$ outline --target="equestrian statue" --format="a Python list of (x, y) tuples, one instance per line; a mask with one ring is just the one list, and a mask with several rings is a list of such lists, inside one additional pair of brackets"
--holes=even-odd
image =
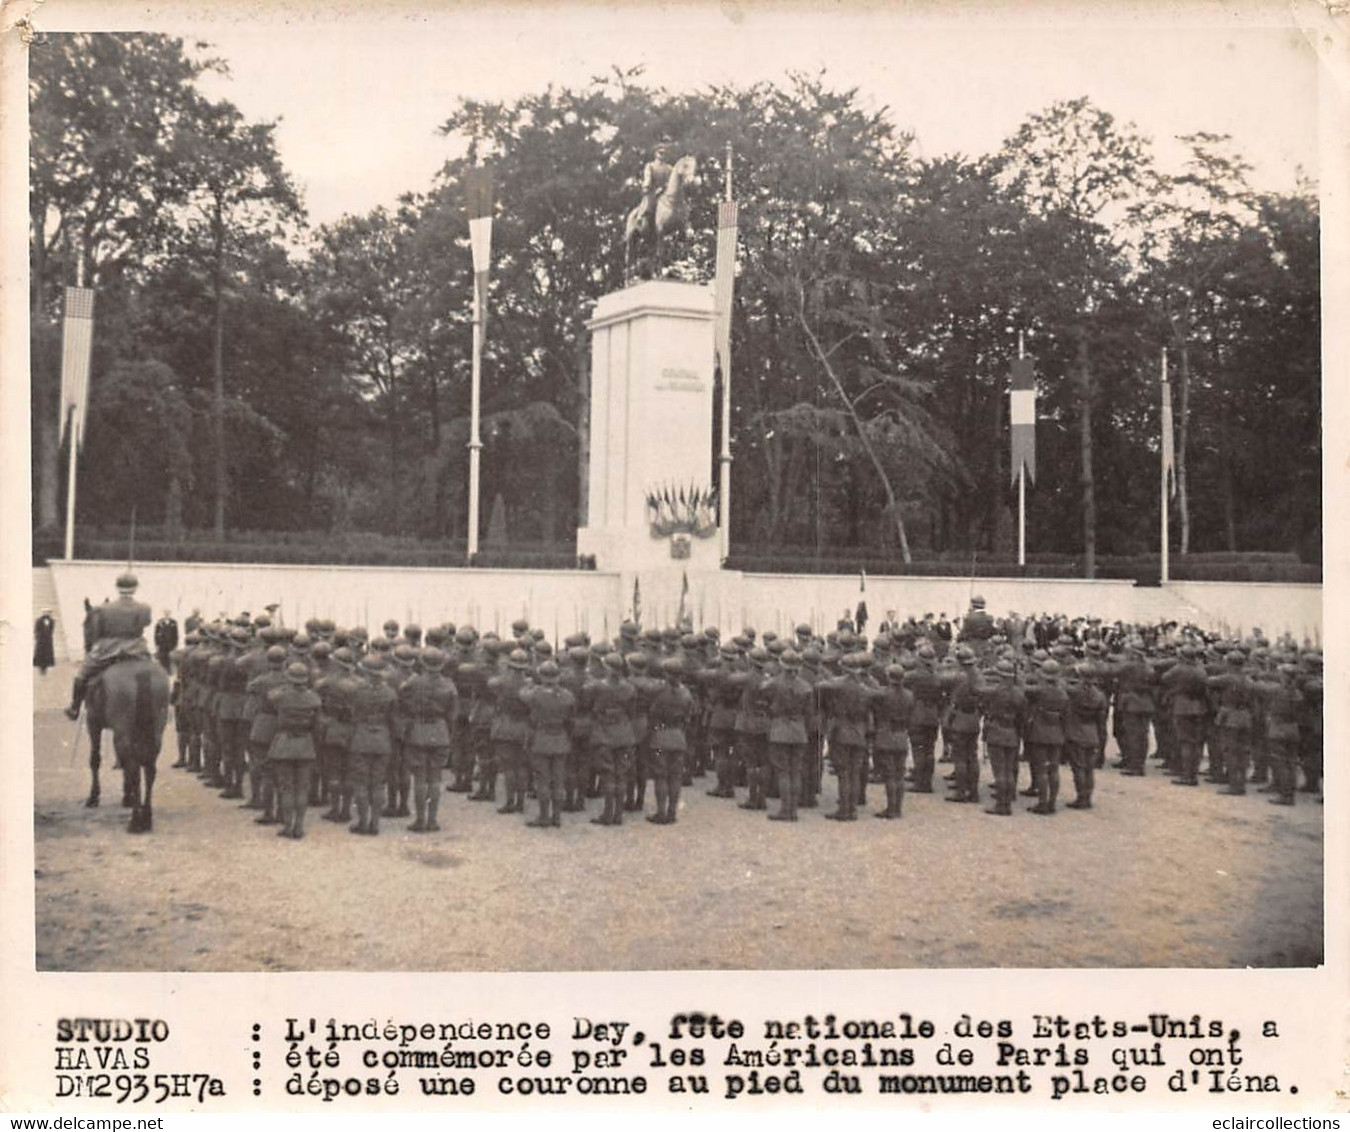
[(626, 216), (624, 242), (624, 278), (626, 284), (637, 278), (658, 278), (663, 270), (669, 240), (687, 229), (689, 210), (686, 187), (696, 174), (696, 160), (688, 154), (671, 163), (672, 146), (664, 140), (655, 147), (653, 159), (644, 166), (642, 181), (642, 199)]

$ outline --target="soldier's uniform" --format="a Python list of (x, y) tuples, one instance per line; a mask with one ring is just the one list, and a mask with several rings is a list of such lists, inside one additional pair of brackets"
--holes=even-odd
[(1027, 696), (1016, 680), (1016, 668), (1010, 660), (1002, 660), (996, 665), (997, 684), (984, 686), (983, 696), (984, 738), (993, 776), (994, 805), (986, 813), (1010, 817), (1012, 801), (1016, 792), (1019, 744), (1027, 713)]
[(735, 745), (737, 761), (743, 768), (748, 789), (747, 799), (739, 805), (742, 809), (765, 810), (765, 778), (768, 772), (767, 739), (769, 724), (766, 699), (762, 690), (767, 681), (765, 670), (769, 662), (769, 653), (763, 648), (752, 648), (749, 653), (749, 668), (730, 677), (730, 682), (736, 685), (740, 692), (735, 729)]
[(414, 832), (428, 832), (440, 829), (437, 822), (443, 769), (451, 746), (458, 715), (458, 694), (454, 683), (442, 674), (446, 661), (445, 653), (435, 648), (428, 648), (419, 655), (422, 671), (405, 680), (398, 689), (398, 710), (405, 726), (403, 752), (406, 767), (412, 779), (415, 820), (408, 828)]
[(528, 712), (530, 725), (529, 755), (539, 808), (538, 816), (526, 825), (537, 828), (561, 826), (560, 815), (567, 791), (567, 766), (572, 747), (571, 727), (576, 708), (576, 696), (560, 684), (557, 662), (546, 660), (539, 665), (537, 672), (538, 682), (522, 688), (518, 696)]
[(1250, 758), (1255, 692), (1252, 682), (1244, 673), (1246, 656), (1235, 647), (1226, 654), (1227, 673), (1209, 677), (1207, 682), (1217, 710), (1215, 717), (1214, 744), (1211, 748), (1211, 766), (1217, 746), (1228, 776), (1227, 786), (1219, 792), (1238, 796), (1246, 793), (1246, 779)]
[[(264, 670), (250, 678), (246, 687), (244, 716), (248, 726), (246, 744), (250, 793), (246, 808), (264, 810), (258, 820), (259, 824), (273, 824), (277, 821), (275, 783), (269, 763), (269, 752), (276, 730), (277, 717), (268, 696), (273, 690), (286, 684), (287, 678), (285, 671), (286, 651), (282, 646), (274, 645), (266, 649)], [(246, 658), (241, 658), (236, 664), (243, 664)]]
[(354, 677), (343, 684), (342, 695), (352, 726), (348, 763), (357, 820), (350, 828), (354, 834), (377, 835), (383, 806), (387, 763), (393, 749), (394, 715), (397, 697), (386, 677), (386, 661), (373, 652), (363, 658)]
[(1060, 667), (1057, 661), (1047, 660), (1041, 664), (1039, 681), (1027, 690), (1029, 707), (1027, 724), (1024, 735), (1024, 749), (1038, 796), (1038, 802), (1030, 811), (1039, 814), (1055, 814), (1059, 783), (1059, 770), (1064, 744), (1064, 723), (1068, 712), (1069, 698), (1059, 679)]
[(249, 678), (248, 667), (238, 664), (250, 640), (249, 629), (237, 625), (229, 635), (229, 652), (216, 672), (218, 677), (216, 709), (221, 751), (221, 768), (224, 781), (220, 797), (228, 799), (243, 799), (247, 729), (243, 712), (246, 686)]
[(943, 683), (934, 667), (937, 653), (930, 647), (924, 646), (918, 652), (919, 666), (906, 677), (906, 685), (915, 696), (915, 705), (910, 726), (910, 739), (914, 754), (913, 789), (919, 793), (931, 793), (933, 776), (935, 769), (935, 746), (939, 725), (942, 717), (944, 696)]
[(471, 722), (476, 699), (484, 690), (486, 681), (478, 678), (481, 672), (474, 663), (473, 651), (477, 636), (471, 627), (465, 626), (454, 633), (455, 657), (446, 668), (459, 691), (456, 726), (450, 759), (454, 779), (447, 787), (448, 792), (471, 793), (474, 764), (474, 750), (471, 740)]
[(741, 690), (737, 683), (732, 680), (739, 651), (734, 643), (729, 642), (720, 647), (721, 660), (719, 664), (705, 669), (699, 676), (706, 689), (706, 698), (709, 704), (708, 727), (708, 741), (717, 784), (706, 793), (710, 796), (729, 798), (734, 797), (735, 773), (735, 726)]
[(629, 680), (635, 691), (633, 715), (634, 737), (634, 775), (625, 789), (622, 806), (626, 812), (641, 812), (645, 807), (646, 782), (650, 774), (648, 763), (651, 748), (650, 709), (653, 698), (665, 687), (665, 682), (648, 674), (649, 656), (655, 656), (655, 641), (647, 641), (649, 651), (632, 653), (626, 659), (629, 671)]
[(887, 683), (872, 702), (872, 710), (875, 729), (874, 742), (874, 758), (886, 796), (886, 808), (874, 815), (879, 818), (892, 819), (901, 817), (904, 789), (904, 778), (909, 746), (908, 732), (915, 702), (913, 693), (904, 687), (905, 669), (899, 664), (888, 666), (885, 671)]
[(1323, 705), (1324, 701), (1323, 660), (1321, 653), (1309, 652), (1304, 659), (1306, 670), (1298, 682), (1302, 700), (1299, 719), (1299, 756), (1305, 777), (1304, 790), (1321, 793), (1323, 769)]
[(1113, 716), (1116, 739), (1120, 748), (1122, 773), (1131, 776), (1144, 776), (1148, 744), (1149, 724), (1155, 712), (1154, 680), (1152, 671), (1143, 661), (1141, 647), (1131, 646), (1132, 653), (1116, 672)]
[(1194, 786), (1199, 784), (1198, 775), (1204, 738), (1204, 721), (1207, 710), (1207, 678), (1204, 670), (1196, 661), (1196, 653), (1191, 645), (1183, 645), (1180, 651), (1178, 661), (1165, 671), (1161, 679), (1163, 699), (1168, 706), (1172, 721), (1171, 732), (1175, 746), (1176, 784)]
[(305, 814), (309, 799), (310, 778), (317, 758), (316, 737), (322, 704), (320, 698), (309, 686), (310, 669), (302, 662), (293, 662), (285, 670), (285, 684), (268, 692), (266, 698), (269, 711), (275, 718), (275, 733), (268, 752), (268, 761), (276, 780), (277, 800), (283, 827), (277, 835), (294, 839), (303, 838)]
[(353, 791), (350, 768), (350, 744), (353, 728), (348, 695), (351, 689), (356, 663), (355, 656), (347, 646), (340, 646), (333, 651), (331, 667), (316, 680), (314, 688), (322, 703), (318, 749), (322, 771), (327, 781), (330, 809), (322, 815), (325, 820), (336, 822), (350, 822)]
[(802, 782), (808, 739), (807, 720), (812, 708), (813, 686), (801, 676), (801, 657), (795, 650), (785, 649), (780, 658), (781, 669), (768, 680), (765, 689), (768, 704), (769, 728), (767, 735), (769, 763), (776, 776), (780, 806), (777, 812), (769, 815), (771, 821), (796, 821), (798, 805), (802, 797)]
[(490, 735), (494, 764), (503, 774), (506, 797), (505, 804), (497, 810), (499, 814), (523, 813), (526, 788), (526, 750), (529, 737), (529, 723), (528, 712), (520, 697), (530, 665), (528, 655), (523, 649), (513, 649), (509, 655), (507, 671), (491, 678), (486, 688), (493, 699), (493, 720)]
[[(406, 738), (410, 723), (401, 703), (396, 706), (393, 749), (387, 770), (388, 803), (382, 816), (391, 817), (411, 816), (409, 804), (413, 776), (405, 756)], [(394, 665), (389, 671), (389, 681), (397, 696), (405, 683), (417, 676), (418, 650), (407, 643), (400, 640), (393, 648)]]
[(953, 792), (946, 800), (961, 803), (978, 803), (979, 784), (978, 740), (980, 728), (980, 680), (975, 667), (976, 655), (965, 645), (961, 645), (956, 652), (961, 671), (951, 684), (944, 728), (944, 746), (948, 746), (954, 763)]
[(135, 600), (134, 596), (138, 583), (134, 575), (127, 573), (117, 578), (118, 599), (95, 609), (85, 632), (93, 638), (93, 643), (73, 684), (71, 705), (65, 710), (69, 719), (77, 719), (88, 685), (109, 665), (123, 659), (150, 659), (150, 654), (142, 633), (152, 620), (149, 606)]
[(1286, 662), (1278, 667), (1279, 682), (1267, 685), (1264, 696), (1267, 737), (1275, 796), (1269, 800), (1274, 804), (1294, 806), (1297, 781), (1299, 734), (1298, 722), (1303, 703), (1303, 697), (1296, 684), (1298, 668)]
[(1076, 667), (1067, 683), (1069, 707), (1065, 732), (1065, 747), (1072, 770), (1076, 797), (1066, 806), (1076, 809), (1091, 809), (1094, 789), (1099, 740), (1104, 731), (1108, 705), (1104, 694), (1089, 677), (1089, 664), (1083, 663)]
[(689, 747), (688, 731), (696, 708), (694, 696), (681, 680), (685, 672), (685, 661), (677, 657), (669, 657), (662, 661), (661, 667), (665, 680), (651, 697), (649, 709), (650, 736), (649, 769), (652, 779), (657, 811), (646, 819), (655, 824), (672, 824), (676, 821), (681, 788), (684, 783)]
[(568, 647), (568, 665), (560, 674), (560, 684), (571, 693), (575, 703), (571, 729), (571, 743), (565, 766), (565, 796), (561, 808), (564, 812), (581, 812), (586, 808), (584, 799), (590, 772), (589, 758), (592, 728), (592, 719), (588, 672), (590, 653), (583, 641)]
[(620, 789), (632, 774), (634, 734), (631, 716), (636, 693), (631, 684), (623, 678), (624, 660), (619, 654), (611, 652), (604, 656), (605, 679), (591, 683), (592, 725), (592, 741), (604, 805), (602, 813), (591, 821), (594, 825), (622, 825), (623, 808), (620, 804)]
[(830, 757), (838, 777), (838, 805), (836, 811), (825, 816), (833, 820), (854, 821), (857, 815), (858, 782), (863, 773), (871, 702), (876, 694), (862, 683), (860, 669), (867, 661), (862, 653), (849, 653), (842, 660), (845, 675), (827, 682), (824, 687), (827, 715), (830, 722), (829, 739)]

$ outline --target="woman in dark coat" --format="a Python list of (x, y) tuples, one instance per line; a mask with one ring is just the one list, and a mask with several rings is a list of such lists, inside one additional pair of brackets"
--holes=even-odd
[(39, 670), (44, 677), (48, 669), (54, 666), (54, 632), (55, 622), (50, 609), (43, 609), (41, 615), (36, 621), (34, 630), (35, 642), (33, 664)]

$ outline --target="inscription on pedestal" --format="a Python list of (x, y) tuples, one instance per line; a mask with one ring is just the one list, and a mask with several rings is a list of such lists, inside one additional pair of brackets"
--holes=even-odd
[(707, 389), (705, 384), (696, 371), (689, 369), (667, 367), (661, 370), (655, 386), (656, 390), (665, 390), (679, 392), (703, 393)]

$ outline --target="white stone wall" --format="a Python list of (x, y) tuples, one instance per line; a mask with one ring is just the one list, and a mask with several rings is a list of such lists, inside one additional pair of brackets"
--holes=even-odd
[[(552, 638), (586, 628), (594, 639), (615, 634), (622, 619), (632, 614), (633, 582), (639, 582), (644, 625), (671, 624), (678, 611), (683, 574), (677, 570), (606, 572), (145, 563), (136, 566), (142, 600), (150, 604), (157, 619), (166, 608), (181, 621), (196, 606), (208, 617), (247, 609), (256, 613), (274, 601), (285, 624), (297, 625), (314, 616), (377, 630), (386, 618), (421, 623), (472, 621), (481, 630), (506, 630), (514, 618), (526, 616)], [(782, 575), (690, 570), (687, 609), (698, 625), (716, 624), (725, 634), (748, 626), (785, 633), (801, 620), (827, 630), (865, 596), (873, 632), (892, 607), (901, 615), (946, 612), (950, 617), (964, 612), (973, 593), (985, 597), (990, 612), (1090, 614), (1112, 621), (1177, 619), (1235, 633), (1259, 624), (1270, 637), (1286, 631), (1319, 643), (1322, 638), (1322, 586), (1179, 581), (1164, 588), (1135, 587), (1130, 581), (1055, 579), (976, 579), (869, 576), (861, 596), (858, 575)], [(73, 655), (81, 655), (82, 600), (112, 597), (123, 562), (54, 562), (49, 566), (59, 602), (58, 619)]]

